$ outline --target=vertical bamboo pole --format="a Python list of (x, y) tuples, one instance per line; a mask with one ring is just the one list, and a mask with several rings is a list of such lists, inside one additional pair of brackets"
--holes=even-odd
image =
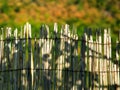
[(107, 37), (106, 41), (107, 39), (106, 43), (107, 45), (106, 46), (107, 50), (106, 48), (107, 52), (106, 50), (106, 55), (107, 61), (106, 62), (107, 76), (107, 82), (108, 90), (110, 88), (109, 85), (113, 85), (114, 83), (114, 78), (113, 77), (114, 73), (112, 72), (114, 67), (112, 66), (114, 66), (111, 59), (111, 52), (112, 54), (111, 47), (111, 41), (110, 30), (108, 29), (107, 35), (106, 39)]
[[(7, 41), (4, 41), (4, 55), (3, 66), (3, 70), (6, 70), (7, 68), (7, 57), (6, 53), (7, 49), (6, 51), (7, 43)], [(4, 72), (3, 74), (4, 78), (4, 79), (8, 80), (7, 75), (8, 74)], [(6, 34), (7, 30), (4, 35), (4, 40), (6, 40), (7, 35)], [(6, 84), (8, 83), (4, 84), (3, 89), (7, 89), (8, 88), (4, 86), (6, 85), (9, 86)]]
[(104, 33), (104, 58), (105, 56), (103, 63), (103, 68), (102, 66), (103, 70), (103, 84), (104, 86), (107, 85), (107, 66), (106, 68), (107, 62), (107, 30), (105, 28)]
[(27, 29), (26, 25), (24, 25), (23, 38), (23, 73), (22, 71), (23, 77), (22, 79), (23, 83), (24, 89), (27, 89), (27, 75), (25, 74), (27, 74), (25, 69), (27, 68), (26, 62), (27, 62), (26, 58), (27, 60), (26, 55), (27, 57), (26, 52), (26, 48), (27, 42), (26, 37), (27, 33), (26, 30), (27, 32), (26, 28)]
[(119, 84), (118, 90), (120, 89), (120, 29), (119, 31), (119, 38), (118, 36), (119, 44), (119, 49), (118, 53), (119, 57), (118, 62), (119, 67), (118, 70), (118, 79), (119, 77), (118, 82), (118, 86)]
[(44, 25), (42, 25), (40, 29), (40, 34), (39, 35), (40, 39), (39, 40), (40, 54), (40, 64), (39, 62), (40, 66), (40, 78), (39, 82), (41, 86), (39, 87), (42, 89), (44, 89), (43, 85), (44, 86), (43, 82), (44, 84), (43, 79), (43, 73), (44, 75), (43, 71), (44, 67), (43, 69), (43, 48), (42, 50), (44, 43)]
[(1, 73), (2, 69), (2, 40), (1, 31), (0, 34), (0, 87), (1, 85), (0, 89), (2, 89), (2, 82), (3, 84), (2, 79), (2, 71)]
[[(60, 56), (59, 55), (57, 60), (57, 77), (58, 79), (57, 82), (58, 83), (57, 86), (61, 86), (63, 84), (63, 87), (62, 88), (64, 90), (65, 89), (65, 82), (64, 79), (65, 79), (65, 71), (62, 71), (64, 66), (64, 57), (66, 57), (64, 56), (64, 36), (63, 35), (64, 34), (64, 27), (61, 28), (61, 33), (60, 33), (60, 47), (59, 48), (60, 48), (60, 51), (62, 51), (61, 55)], [(62, 74), (63, 74), (63, 77), (62, 77)], [(61, 83), (61, 82), (63, 82)], [(56, 44), (57, 45), (57, 44)], [(57, 47), (57, 46), (56, 47)], [(59, 81), (58, 81), (59, 80)]]
[(89, 70), (88, 66), (89, 62), (88, 64), (88, 44), (89, 46), (88, 40), (87, 29), (84, 30), (86, 30), (84, 34), (85, 38), (85, 71), (86, 71), (84, 75), (85, 75), (85, 80), (86, 78), (85, 84), (83, 81), (84, 87), (84, 89), (88, 89), (89, 82), (88, 84), (89, 80), (89, 77), (88, 68)]
[[(65, 39), (65, 62), (64, 60), (66, 71), (67, 69), (66, 73), (66, 77), (65, 79), (67, 84), (66, 85), (66, 89), (69, 89), (69, 83), (70, 85), (69, 80), (70, 79), (66, 79), (70, 77), (67, 76), (71, 73), (69, 73), (70, 65), (71, 64), (70, 61), (71, 61), (69, 55), (70, 57), (70, 48), (71, 50), (70, 45), (70, 40), (71, 36), (70, 38), (70, 32), (69, 25), (66, 24), (65, 27), (64, 31)], [(73, 60), (74, 62), (74, 59)], [(73, 62), (73, 64), (74, 64), (74, 63)]]
[(119, 86), (117, 88), (117, 90), (119, 90), (120, 88), (120, 31), (119, 33), (118, 40), (116, 40), (116, 62), (119, 62), (113, 66), (115, 66), (115, 85)]
[[(74, 62), (75, 61), (76, 49), (75, 47), (73, 52), (74, 52), (74, 55), (72, 59), (70, 58), (70, 55), (71, 53), (70, 52), (71, 51), (71, 40), (70, 39), (72, 38), (73, 39), (71, 36), (71, 33), (70, 33), (70, 28), (69, 28), (69, 25), (66, 24), (64, 29), (64, 35), (66, 36), (64, 38), (65, 38), (65, 42), (64, 43), (65, 43), (65, 49), (64, 50), (65, 50), (65, 60), (64, 60), (64, 64), (66, 65), (64, 66), (66, 68), (67, 71), (66, 71), (66, 77), (65, 80), (67, 84), (66, 84), (66, 89), (69, 89), (70, 86), (72, 86), (70, 85), (70, 79), (66, 79), (69, 78), (70, 72), (69, 70), (73, 70), (74, 69), (74, 64), (76, 64)], [(75, 41), (73, 41), (74, 42), (74, 45), (75, 45)], [(71, 61), (71, 60), (73, 60)], [(76, 46), (75, 46), (76, 47)], [(74, 79), (75, 79), (75, 78)], [(74, 81), (74, 80), (73, 80)]]
[[(29, 23), (27, 22), (24, 26), (24, 38), (23, 38), (24, 40), (23, 45), (23, 51), (24, 49), (23, 53), (24, 51), (23, 58), (24, 58), (23, 61), (23, 65), (24, 69), (23, 72), (24, 73), (23, 76), (24, 74), (23, 82), (24, 80), (23, 84), (25, 89), (29, 89), (29, 79), (28, 75), (29, 69), (28, 71), (29, 66), (28, 68), (29, 63), (27, 62), (29, 62), (28, 59), (28, 37), (29, 33), (28, 35), (29, 31)], [(30, 75), (30, 74), (29, 73), (29, 75)]]
[(119, 42), (117, 39), (116, 44), (116, 62), (118, 62), (117, 64), (118, 64), (117, 66), (115, 63), (114, 67), (115, 65), (115, 84), (119, 86), (120, 85), (119, 81), (120, 82), (119, 69)]
[[(103, 70), (103, 85), (106, 86), (108, 85), (108, 79), (107, 74), (108, 76), (108, 69), (107, 71), (108, 67), (107, 68), (109, 61), (108, 60), (108, 56), (107, 56), (109, 52), (107, 52), (108, 48), (108, 47), (107, 43), (108, 45), (107, 40), (107, 34), (108, 36), (107, 31), (105, 28), (104, 33), (104, 55), (103, 68), (102, 66)], [(107, 89), (106, 87), (105, 90)]]
[[(98, 48), (99, 44), (99, 35), (100, 35), (99, 31), (96, 31), (96, 40), (94, 44), (95, 49), (94, 50), (94, 57), (95, 67), (93, 67), (94, 69), (94, 73), (95, 71), (94, 76), (95, 79), (94, 84), (95, 88), (93, 88), (98, 90), (100, 88), (98, 88), (100, 84), (99, 83), (98, 78), (99, 80), (99, 63), (100, 65), (99, 60), (99, 56), (100, 58), (99, 51), (99, 46)], [(97, 77), (97, 75), (98, 75), (98, 76)]]
[[(75, 52), (73, 45), (74, 46), (76, 47), (75, 41), (76, 43), (75, 39), (76, 41), (75, 33), (76, 35), (76, 31), (75, 27), (73, 27), (70, 37), (70, 59), (71, 57), (70, 64), (70, 73), (72, 80), (71, 78), (71, 82), (72, 82), (70, 86), (72, 86), (72, 89), (70, 90), (76, 90), (77, 88), (76, 82), (75, 81), (78, 77), (77, 72), (73, 72), (76, 70), (75, 67), (76, 66), (77, 68), (76, 63), (78, 62), (74, 62), (78, 60), (75, 60), (75, 54), (74, 56)], [(75, 77), (76, 74), (76, 79)], [(76, 49), (76, 48), (75, 47), (75, 49)]]
[[(40, 84), (40, 80), (41, 78), (40, 77), (42, 77), (40, 76), (40, 70), (41, 70), (41, 67), (40, 67), (42, 65), (40, 64), (40, 46), (39, 46), (39, 40), (36, 39), (36, 37), (35, 37), (35, 41), (34, 41), (34, 59), (33, 60), (34, 60), (34, 69), (36, 69), (36, 70), (34, 70), (34, 83), (33, 83), (34, 90), (36, 90), (36, 89), (41, 89), (41, 86), (40, 85), (42, 85)], [(37, 70), (38, 69), (38, 70)]]
[[(24, 25), (24, 29), (21, 28), (20, 37), (21, 35), (21, 41), (20, 39), (21, 45), (21, 54), (22, 58), (21, 56), (22, 60), (22, 72), (21, 70), (22, 78), (21, 76), (22, 88), (21, 86), (22, 89), (21, 90), (27, 89), (27, 83), (26, 70), (25, 71), (26, 65), (26, 38), (25, 40), (26, 36), (26, 25)], [(23, 32), (23, 30), (24, 30), (24, 31)]]
[(89, 78), (90, 82), (89, 80), (89, 86), (90, 90), (92, 89), (92, 83), (93, 83), (92, 79), (92, 75), (93, 71), (92, 69), (93, 63), (92, 65), (93, 59), (93, 38), (91, 34), (91, 31), (89, 31), (89, 36), (90, 34), (89, 39), (89, 47), (88, 45), (89, 51)]
[(99, 71), (98, 69), (99, 73), (99, 80), (100, 78), (99, 83), (100, 90), (102, 90), (102, 86), (103, 82), (102, 84), (103, 79), (102, 74), (103, 76), (102, 70), (103, 70), (102, 66), (103, 68), (103, 63), (102, 54), (103, 50), (102, 52), (102, 38), (101, 33), (100, 31), (98, 38), (98, 49), (99, 59), (98, 57), (99, 63), (99, 67), (98, 65)]
[[(38, 57), (39, 51), (38, 53), (39, 47), (36, 45), (38, 44), (35, 36), (34, 45), (34, 51), (33, 49), (34, 53), (33, 57), (34, 63), (34, 67), (35, 71), (34, 69), (34, 75), (33, 88), (34, 90), (38, 89), (37, 84), (38, 83), (39, 84), (38, 80), (36, 79), (38, 79), (37, 70), (35, 69), (38, 69), (38, 65), (39, 55)], [(37, 51), (37, 49), (38, 49), (38, 50)]]
[[(75, 77), (74, 76), (77, 75), (75, 71), (74, 73), (75, 67), (74, 69), (75, 64), (74, 60), (75, 62), (74, 57), (73, 48), (75, 36), (76, 29), (73, 27), (70, 38), (70, 59), (71, 57), (70, 66), (71, 66), (70, 71), (71, 69), (70, 73), (72, 76), (70, 77), (72, 77), (71, 81), (72, 79), (71, 83), (72, 82), (70, 86), (72, 86), (72, 90), (74, 90), (75, 86), (76, 88), (75, 83)], [(78, 76), (76, 76), (76, 77), (77, 77)]]
[(1, 73), (2, 69), (2, 36), (0, 34), (0, 89), (2, 90), (2, 82), (3, 84), (2, 79), (2, 71)]
[[(44, 77), (45, 73), (46, 69), (45, 71), (45, 67), (44, 62), (45, 64), (44, 57), (45, 59), (44, 54), (44, 53), (46, 50), (47, 49), (43, 47), (45, 47), (46, 39), (45, 39), (47, 35), (46, 30), (45, 32), (45, 27), (43, 25), (42, 30), (43, 30), (42, 33), (44, 36), (43, 36), (41, 41), (43, 45), (41, 48), (42, 49), (41, 53), (42, 63), (42, 89), (45, 89), (45, 81), (43, 77)], [(45, 35), (45, 33), (46, 33), (46, 34)]]
[[(62, 52), (58, 60), (59, 60), (59, 61), (58, 65), (60, 66), (58, 66), (60, 70), (59, 69), (59, 73), (61, 73), (61, 75), (59, 77), (62, 82), (62, 86), (63, 90), (65, 89), (65, 69), (63, 69), (65, 65), (65, 53), (64, 55), (65, 51), (64, 48), (65, 50), (65, 45), (64, 41), (65, 43), (64, 31), (64, 27), (61, 28), (60, 39), (60, 43), (61, 41), (60, 46), (60, 51), (62, 51)], [(63, 74), (63, 78), (62, 76)], [(60, 62), (61, 62), (61, 63), (60, 64)], [(62, 72), (62, 70), (63, 70), (63, 71)]]
[[(42, 62), (44, 70), (42, 71), (44, 72), (43, 75), (43, 88), (45, 89), (49, 89), (50, 85), (50, 79), (51, 79), (49, 75), (49, 70), (51, 67), (50, 62), (49, 64), (51, 57), (51, 53), (50, 55), (51, 47), (49, 46), (53, 46), (49, 44), (51, 44), (49, 40), (49, 27), (46, 25), (45, 24), (43, 31), (42, 31), (45, 36), (44, 36), (43, 40), (42, 44), (43, 42), (42, 53), (42, 58), (43, 62)], [(45, 86), (47, 83), (48, 87)]]
[[(25, 90), (26, 89), (30, 89), (28, 90), (32, 89), (33, 85), (33, 69), (32, 71), (33, 67), (33, 57), (32, 52), (31, 37), (31, 25), (28, 23), (27, 22), (24, 26), (24, 29), (23, 42), (22, 41), (23, 47), (22, 46), (23, 50), (22, 53), (23, 51), (23, 58), (22, 63), (23, 63), (22, 78), (22, 82)], [(21, 33), (22, 35), (22, 30)]]
[(23, 47), (22, 44), (23, 44), (22, 40), (23, 42), (22, 37), (23, 39), (22, 34), (22, 26), (21, 29), (20, 33), (18, 46), (19, 50), (19, 60), (18, 58), (19, 62), (18, 65), (19, 63), (19, 68), (22, 69), (20, 72), (19, 70), (20, 75), (19, 76), (19, 86), (20, 90), (23, 90), (23, 85), (24, 87), (23, 83)]
[(86, 85), (85, 83), (87, 82), (87, 80), (85, 81), (86, 75), (85, 77), (86, 73), (84, 72), (88, 69), (85, 67), (87, 65), (87, 61), (86, 54), (87, 56), (87, 52), (86, 48), (87, 50), (86, 46), (87, 48), (86, 43), (87, 45), (86, 41), (87, 37), (86, 39), (87, 36), (85, 32), (84, 33), (83, 37), (82, 35), (81, 46), (81, 53), (80, 66), (80, 80), (82, 80), (78, 82), (82, 82), (80, 84), (80, 89), (85, 89), (86, 88), (85, 84)]
[[(3, 42), (3, 56), (2, 65), (2, 69), (3, 71), (7, 69), (7, 57), (6, 53), (7, 49), (6, 50), (7, 44), (6, 38), (8, 36), (6, 35), (7, 31), (4, 33), (3, 34), (3, 29), (5, 32), (6, 28), (5, 31), (2, 27), (2, 37), (4, 41)], [(3, 75), (3, 80), (7, 80), (8, 80), (7, 75), (7, 73), (5, 72), (1, 73), (3, 74), (2, 77)], [(7, 83), (3, 83), (5, 84), (1, 84), (3, 85), (2, 88), (3, 89), (7, 89), (8, 87), (4, 87), (7, 85), (8, 86)], [(5, 82), (6, 81), (4, 81), (4, 82)]]
[[(12, 28), (8, 27), (7, 27), (6, 31), (7, 29), (6, 36), (6, 40), (7, 38), (6, 44), (6, 48), (5, 46), (6, 50), (6, 58), (7, 62), (6, 60), (7, 66), (6, 65), (7, 68), (5, 69), (10, 70), (11, 68), (11, 44), (10, 40), (11, 36), (11, 29)], [(8, 85), (7, 89), (11, 89), (11, 87), (12, 89), (10, 80), (11, 78), (11, 72), (7, 72), (6, 76), (7, 75), (9, 75), (5, 78), (7, 78), (8, 82), (7, 81)]]
[(118, 70), (118, 79), (119, 77), (118, 81), (118, 85), (119, 85), (118, 89), (120, 89), (120, 29), (119, 31), (119, 38), (118, 36), (119, 44), (119, 49), (118, 53), (119, 57), (118, 62), (119, 67)]
[[(33, 84), (33, 74), (34, 68), (33, 64), (34, 66), (33, 59), (32, 47), (31, 40), (32, 42), (31, 37), (31, 26), (32, 25), (28, 24), (28, 35), (27, 33), (28, 37), (28, 68), (30, 68), (30, 71), (27, 71), (31, 73), (27, 73), (31, 75), (27, 77), (29, 77), (29, 90), (32, 90)], [(29, 62), (29, 60), (30, 60), (30, 61)]]
[[(80, 74), (80, 72), (75, 72), (75, 70), (80, 70), (78, 68), (79, 67), (79, 63), (80, 62), (78, 58), (78, 35), (77, 35), (77, 30), (76, 29), (74, 31), (76, 32), (74, 33), (74, 40), (75, 40), (75, 60), (72, 62), (73, 63), (73, 67), (72, 67), (73, 69), (72, 70), (73, 70), (73, 73), (76, 73), (76, 75), (73, 74), (73, 78), (74, 78), (74, 76), (76, 76), (75, 78), (76, 78), (75, 81), (76, 81), (77, 89), (76, 90), (79, 88), (80, 82), (79, 80), (76, 81), (76, 79), (78, 79), (77, 76)], [(76, 75), (78, 75), (76, 76)], [(74, 65), (75, 64), (75, 65)], [(82, 72), (83, 73), (83, 72)]]
[[(92, 85), (92, 89), (94, 90), (99, 88), (95, 88), (95, 84), (96, 84), (95, 78), (98, 76), (96, 76), (97, 74), (96, 73), (98, 69), (97, 62), (98, 62), (96, 57), (97, 55), (96, 56), (97, 52), (97, 45), (95, 40), (93, 43), (93, 53), (92, 51), (93, 55), (92, 66), (92, 81), (93, 79)], [(96, 78), (96, 80), (97, 80), (97, 79)]]
[[(64, 79), (65, 75), (64, 76), (65, 71), (62, 71), (64, 67), (64, 43), (63, 30), (64, 28), (61, 29), (60, 40), (57, 39), (55, 42), (55, 46), (56, 50), (60, 50), (61, 51), (58, 51), (59, 52), (54, 55), (57, 55), (58, 58), (56, 58), (56, 63), (57, 67), (56, 74), (57, 84), (57, 90), (60, 89), (58, 87), (61, 87), (61, 89), (64, 89), (65, 87), (64, 83)], [(60, 46), (59, 43), (58, 42), (60, 42)], [(58, 52), (56, 51), (54, 51), (56, 52)], [(63, 74), (63, 78), (62, 76)], [(61, 52), (61, 53), (60, 54), (60, 52)]]
[[(54, 70), (56, 70), (56, 66), (55, 68), (56, 62), (56, 55), (57, 57), (56, 53), (57, 51), (56, 47), (58, 36), (58, 27), (57, 23), (54, 23), (54, 34), (53, 39), (55, 40), (52, 40), (52, 41), (54, 48), (52, 49), (54, 49), (52, 53), (53, 54), (52, 57), (53, 55), (52, 59), (53, 57), (52, 64), (52, 70), (53, 68), (52, 73), (52, 75), (53, 79), (52, 77), (53, 83), (53, 87), (52, 85), (53, 90), (57, 89), (56, 88), (57, 83), (56, 85), (57, 82), (56, 81), (57, 76), (56, 78), (57, 74), (56, 76), (57, 72)], [(60, 44), (60, 43), (59, 42), (59, 44)]]
[(107, 55), (108, 61), (107, 66), (108, 76), (107, 74), (108, 80), (108, 85), (113, 85), (114, 83), (114, 71), (113, 73), (114, 69), (114, 64), (111, 62), (113, 62), (112, 57), (112, 53), (111, 55), (112, 51), (111, 47), (112, 49), (111, 44), (111, 40), (110, 29), (108, 29), (107, 44), (108, 42), (107, 51)]
[(52, 55), (53, 45), (53, 41), (49, 35), (49, 47), (47, 48), (51, 49), (49, 51), (49, 59), (48, 57), (49, 61), (48, 59), (50, 65), (49, 66), (49, 75), (48, 73), (49, 77), (49, 81), (50, 87), (49, 86), (50, 90), (52, 90), (52, 69), (53, 71), (52, 66), (52, 59), (53, 61), (52, 57), (53, 59)]
[(4, 65), (3, 61), (4, 63), (3, 59), (4, 59), (3, 55), (4, 57), (4, 47), (3, 34), (3, 28), (1, 28), (0, 43), (0, 66), (1, 64), (0, 72), (1, 70), (0, 75), (0, 80), (1, 78), (0, 83), (1, 87), (0, 88), (2, 90), (4, 86), (3, 87), (4, 83), (3, 84), (4, 77), (3, 79), (4, 72), (2, 72), (4, 68), (3, 65)]
[(47, 38), (47, 44), (46, 42), (47, 46), (46, 45), (48, 57), (47, 59), (48, 65), (47, 69), (48, 69), (47, 74), (48, 84), (47, 82), (48, 86), (48, 89), (50, 90), (51, 86), (51, 61), (52, 63), (51, 59), (52, 61), (52, 56), (51, 52), (52, 48), (52, 40), (50, 38), (49, 32), (49, 28), (47, 24), (46, 26), (45, 26), (48, 33)]
[[(3, 38), (4, 42), (3, 40), (4, 44), (3, 47), (4, 45), (3, 49), (4, 49), (3, 55), (3, 59), (2, 63), (3, 63), (2, 67), (3, 71), (7, 69), (6, 66), (7, 66), (7, 62), (6, 51), (7, 42), (6, 41), (6, 34), (5, 36), (6, 32), (6, 30), (3, 34)], [(7, 81), (7, 73), (3, 72), (3, 75), (4, 79), (3, 77), (4, 81), (6, 79)], [(4, 84), (3, 85), (3, 89), (7, 89), (7, 87), (4, 87), (8, 84), (6, 83)]]
[[(14, 61), (14, 69), (17, 70), (18, 64), (18, 47), (16, 46), (18, 46), (17, 33), (17, 29), (15, 29), (14, 34), (14, 36), (15, 40), (13, 45), (14, 49), (13, 48)], [(18, 88), (18, 76), (17, 78), (18, 74), (17, 76), (18, 72), (16, 70), (14, 73), (14, 90), (17, 90)]]
[[(45, 80), (44, 84), (44, 88), (45, 90), (49, 90), (49, 78), (48, 80), (49, 76), (48, 77), (49, 69), (49, 61), (48, 60), (49, 56), (49, 52), (48, 54), (49, 48), (48, 49), (49, 45), (49, 41), (48, 36), (49, 38), (49, 32), (47, 28), (46, 29), (46, 24), (45, 27), (44, 27), (47, 34), (45, 38), (45, 41), (44, 46), (46, 47), (43, 47), (43, 52), (44, 50), (43, 54), (43, 58), (44, 62), (43, 63), (45, 72), (44, 70), (44, 73), (45, 77), (44, 82)], [(47, 84), (47, 88), (46, 86)], [(47, 55), (47, 56), (46, 57), (46, 55)]]

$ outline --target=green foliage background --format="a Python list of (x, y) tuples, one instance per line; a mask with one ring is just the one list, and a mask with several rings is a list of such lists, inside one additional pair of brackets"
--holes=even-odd
[(0, 27), (3, 27), (10, 26), (14, 29), (16, 27), (20, 28), (20, 26), (24, 25), (27, 21), (31, 23), (32, 25), (33, 34), (38, 32), (41, 25), (42, 24), (48, 24), (52, 29), (53, 27), (54, 22), (56, 22), (60, 25), (67, 23), (71, 25), (75, 25), (77, 27), (78, 33), (79, 34), (83, 33), (82, 32), (85, 27), (89, 27), (93, 28), (93, 32), (96, 28), (111, 28), (113, 38), (114, 37), (116, 37), (120, 28), (120, 1), (118, 0), (13, 0), (15, 1), (9, 0), (0, 0)]

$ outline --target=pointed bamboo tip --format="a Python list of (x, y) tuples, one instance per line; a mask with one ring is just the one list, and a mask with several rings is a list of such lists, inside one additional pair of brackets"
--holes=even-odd
[(14, 36), (17, 37), (17, 33), (18, 29), (16, 28), (14, 32)]
[(105, 27), (104, 32), (105, 33), (107, 33), (107, 29)]
[(54, 24), (54, 32), (58, 33), (57, 32), (58, 30), (58, 26), (56, 22)]
[(49, 38), (49, 27), (50, 26), (46, 25), (45, 26), (47, 32), (46, 35), (47, 33), (47, 38)]
[(65, 24), (64, 28), (63, 26), (64, 35), (68, 35), (69, 33), (69, 25), (67, 24)]
[(29, 22), (27, 20), (26, 25), (29, 25)]

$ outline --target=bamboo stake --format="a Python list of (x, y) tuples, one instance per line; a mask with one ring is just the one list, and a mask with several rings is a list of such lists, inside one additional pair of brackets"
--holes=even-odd
[[(87, 46), (89, 45), (88, 40), (87, 30), (85, 29), (86, 30), (84, 34), (85, 38), (85, 65), (86, 65), (85, 70), (87, 73), (83, 74), (87, 76), (85, 76), (86, 80), (84, 84), (84, 89), (87, 89), (88, 87), (89, 77), (88, 68), (89, 70), (88, 65), (88, 57), (87, 59), (88, 55), (88, 47)], [(85, 85), (86, 85), (86, 86), (85, 87)]]
[(80, 80), (81, 84), (79, 85), (81, 85), (80, 89), (85, 89), (86, 88), (85, 85), (87, 82), (87, 78), (86, 81), (85, 80), (86, 75), (85, 77), (86, 73), (84, 72), (87, 71), (87, 67), (84, 67), (87, 65), (87, 61), (86, 54), (87, 56), (87, 52), (86, 48), (87, 50), (86, 46), (87, 42), (86, 43), (87, 36), (85, 32), (84, 33), (84, 34), (82, 38), (81, 45), (81, 53), (80, 66), (80, 71), (83, 71), (80, 73), (80, 77), (81, 81)]
[(103, 68), (102, 69), (103, 65), (102, 54), (102, 42), (101, 31), (100, 34), (98, 38), (98, 44), (99, 42), (98, 49), (99, 59), (98, 57), (99, 61), (99, 63), (100, 63), (98, 67), (99, 67), (99, 74), (100, 82), (99, 80), (100, 85), (99, 83), (100, 90), (102, 90), (102, 86), (103, 82), (102, 84), (103, 79), (102, 75), (103, 76), (102, 72)]
[(40, 29), (40, 33), (39, 36), (40, 34), (39, 38), (40, 37), (39, 41), (40, 53), (40, 70), (41, 68), (40, 73), (40, 80), (39, 80), (41, 87), (39, 88), (44, 89), (43, 84), (43, 68), (44, 70), (43, 65), (43, 54), (42, 56), (43, 52), (43, 48), (42, 50), (43, 46), (44, 41), (43, 43), (44, 40), (43, 37), (44, 39), (44, 26), (42, 25)]
[[(7, 59), (6, 64), (7, 64), (6, 67), (7, 70), (11, 69), (11, 55), (10, 57), (11, 53), (11, 42), (9, 40), (11, 36), (11, 29), (12, 28), (8, 27), (5, 29), (7, 30), (6, 35), (6, 40), (7, 38), (5, 49), (6, 47), (6, 61)], [(9, 75), (5, 78), (7, 78), (8, 82), (7, 81), (8, 85), (7, 89), (11, 89), (11, 87), (12, 89), (10, 80), (11, 78), (11, 72), (7, 72), (6, 76), (7, 75)]]
[(116, 66), (115, 64), (115, 72), (116, 70), (115, 75), (115, 84), (118, 86), (116, 90), (119, 90), (120, 89), (119, 85), (120, 87), (120, 66), (119, 68), (120, 62), (119, 64), (120, 60), (119, 62), (120, 58), (120, 47), (119, 49), (120, 43), (120, 34), (119, 32), (118, 40), (116, 40), (116, 62), (118, 62)]
[(102, 67), (104, 72), (106, 73), (103, 73), (103, 85), (106, 86), (108, 85), (107, 80), (108, 80), (107, 73), (108, 75), (107, 70), (107, 65), (108, 63), (107, 58), (108, 60), (107, 53), (108, 53), (107, 50), (108, 47), (107, 46), (108, 42), (107, 44), (107, 30), (105, 28), (104, 33), (104, 56), (103, 67)]
[[(73, 37), (72, 37), (75, 41), (73, 42), (75, 42), (74, 55), (75, 55), (73, 61), (72, 62), (73, 64), (72, 69), (73, 67), (73, 71), (77, 70), (79, 66), (78, 63), (79, 65), (78, 58), (78, 38), (76, 29), (73, 31), (75, 32)], [(72, 90), (76, 90), (80, 87), (77, 87), (80, 85), (80, 81), (77, 80), (77, 76), (75, 76), (80, 74), (77, 72), (72, 72), (73, 74), (74, 83), (76, 84), (76, 88)], [(75, 74), (74, 75), (74, 73), (75, 73)]]
[(108, 42), (107, 51), (108, 55), (107, 53), (108, 63), (108, 67), (107, 65), (108, 71), (108, 85), (113, 85), (114, 83), (114, 72), (111, 71), (114, 71), (114, 64), (112, 62), (112, 58), (111, 60), (112, 56), (112, 52), (111, 47), (112, 49), (111, 44), (111, 40), (110, 29), (108, 29), (107, 44)]
[[(1, 28), (0, 43), (0, 63), (1, 67), (0, 70), (2, 71), (3, 70), (4, 70), (3, 64), (4, 65), (3, 61), (4, 55), (4, 48), (3, 35), (3, 28)], [(3, 87), (4, 83), (3, 85), (4, 76), (3, 78), (4, 73), (2, 72), (1, 72), (0, 77), (1, 81), (0, 79), (0, 85), (1, 85), (0, 89), (2, 90), (4, 86)]]
[(90, 89), (91, 90), (92, 90), (92, 86), (93, 80), (92, 79), (92, 75), (90, 75), (93, 73), (92, 66), (93, 68), (93, 63), (91, 62), (95, 62), (93, 60), (93, 38), (91, 34), (91, 30), (89, 33), (90, 36), (89, 41), (89, 47), (88, 45), (89, 51), (89, 71), (91, 74), (90, 73), (89, 76), (90, 82), (89, 80), (90, 84), (89, 86), (91, 86)]
[[(28, 68), (31, 68), (31, 70), (30, 70), (30, 77), (29, 78), (30, 80), (29, 80), (29, 90), (32, 90), (33, 87), (33, 70), (32, 69), (34, 69), (33, 67), (35, 66), (33, 66), (35, 64), (33, 63), (32, 44), (31, 44), (31, 25), (29, 23), (27, 28), (28, 28), (28, 31), (29, 33), (27, 34), (28, 35), (28, 60), (30, 60), (30, 61), (28, 61), (28, 63), (29, 65), (28, 65)], [(29, 63), (30, 62), (30, 63)]]
[[(94, 67), (94, 71), (96, 72), (94, 73), (94, 78), (96, 78), (96, 80), (94, 82), (95, 89), (99, 89), (99, 88), (96, 88), (100, 86), (98, 79), (96, 75), (98, 75), (99, 78), (99, 65), (100, 63), (99, 62), (100, 55), (99, 55), (99, 47), (98, 47), (99, 46), (99, 42), (98, 41), (99, 41), (99, 36), (100, 34), (99, 31), (96, 31), (96, 40), (94, 45), (95, 46), (95, 49), (94, 49), (94, 62), (95, 62), (95, 67)], [(98, 86), (96, 87), (96, 86)]]
[[(57, 45), (56, 47), (58, 40), (57, 41), (58, 35), (58, 27), (57, 23), (54, 23), (54, 34), (53, 39), (54, 37), (53, 46), (54, 46), (53, 57), (54, 57), (52, 63), (52, 69), (55, 69), (52, 71), (53, 76), (52, 80), (53, 84), (53, 90), (55, 90), (57, 88), (55, 87), (57, 82), (56, 83), (57, 74), (56, 76), (57, 72), (55, 71), (53, 71), (57, 68), (55, 67), (56, 63), (57, 60), (56, 59), (57, 55), (55, 55), (59, 52), (57, 52), (58, 50), (57, 49)], [(55, 73), (56, 73), (56, 74), (55, 75)]]
[[(13, 48), (14, 61), (14, 69), (17, 69), (18, 65), (18, 49), (17, 45), (18, 47), (17, 34), (17, 29), (15, 29), (14, 33), (15, 41), (13, 45), (14, 49)], [(17, 76), (18, 72), (16, 70), (14, 73), (14, 90), (17, 90), (18, 88), (18, 76), (17, 78), (18, 74)]]
[[(29, 67), (28, 54), (29, 56), (28, 51), (28, 37), (29, 33), (28, 35), (29, 29), (29, 23), (27, 22), (24, 26), (24, 35), (23, 35), (25, 39), (23, 43), (23, 48), (24, 52), (23, 50), (24, 54), (23, 57), (24, 55), (23, 64), (24, 69), (25, 68), (29, 68), (28, 65)], [(24, 80), (23, 78), (24, 83), (23, 84), (25, 87), (25, 89), (29, 89), (29, 85), (28, 72), (30, 70), (23, 70), (24, 76)]]
[[(18, 58), (19, 62), (19, 68), (21, 69), (25, 68), (23, 66), (23, 41), (20, 39), (24, 38), (22, 36), (22, 26), (21, 29), (20, 33), (18, 46), (19, 50), (19, 60)], [(23, 70), (19, 71), (20, 75), (19, 76), (19, 86), (20, 90), (24, 90), (24, 89), (23, 86), (24, 88), (23, 81), (24, 83), (23, 78), (24, 78), (23, 74)]]

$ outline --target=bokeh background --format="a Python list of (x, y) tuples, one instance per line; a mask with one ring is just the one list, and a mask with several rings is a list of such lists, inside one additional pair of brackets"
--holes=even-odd
[(27, 21), (31, 23), (32, 25), (33, 32), (37, 32), (39, 29), (41, 24), (47, 24), (51, 27), (53, 26), (54, 22), (56, 22), (60, 25), (67, 23), (71, 25), (75, 25), (77, 28), (78, 33), (80, 34), (85, 27), (91, 27), (95, 32), (96, 28), (110, 28), (112, 33), (113, 38), (114, 37), (117, 35), (120, 28), (120, 0), (0, 0), (0, 27), (3, 27), (10, 26), (13, 28), (17, 27), (20, 28), (20, 26), (24, 25)]

